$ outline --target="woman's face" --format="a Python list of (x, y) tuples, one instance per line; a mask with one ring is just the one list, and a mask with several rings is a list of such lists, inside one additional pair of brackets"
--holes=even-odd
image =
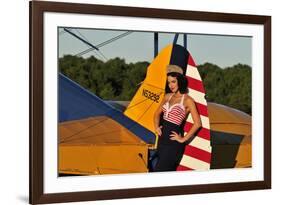
[(167, 78), (169, 89), (174, 93), (176, 93), (177, 92), (179, 87), (178, 86), (178, 82), (176, 77), (168, 76)]

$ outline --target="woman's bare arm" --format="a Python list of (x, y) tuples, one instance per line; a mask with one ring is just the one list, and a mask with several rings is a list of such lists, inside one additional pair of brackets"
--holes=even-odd
[(190, 97), (188, 97), (185, 101), (186, 104), (189, 109), (191, 115), (193, 120), (193, 125), (189, 131), (184, 135), (184, 141), (186, 141), (191, 137), (194, 135), (194, 134), (202, 125), (199, 113), (198, 113), (194, 100)]

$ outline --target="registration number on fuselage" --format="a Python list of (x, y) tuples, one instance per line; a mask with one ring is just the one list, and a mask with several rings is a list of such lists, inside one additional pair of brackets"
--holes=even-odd
[(159, 103), (160, 95), (160, 94), (155, 93), (146, 89), (143, 89), (142, 95), (148, 99), (153, 101), (157, 103)]

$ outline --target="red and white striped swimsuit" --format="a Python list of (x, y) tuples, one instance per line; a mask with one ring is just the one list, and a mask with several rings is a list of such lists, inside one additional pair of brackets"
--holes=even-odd
[(176, 103), (170, 107), (169, 106), (169, 102), (172, 97), (175, 94), (172, 94), (169, 98), (167, 102), (163, 105), (162, 109), (164, 116), (163, 114), (163, 119), (169, 122), (173, 123), (177, 125), (181, 125), (181, 124), (185, 118), (186, 117), (186, 113), (185, 108), (183, 104), (184, 99), (184, 95), (183, 94), (180, 103)]

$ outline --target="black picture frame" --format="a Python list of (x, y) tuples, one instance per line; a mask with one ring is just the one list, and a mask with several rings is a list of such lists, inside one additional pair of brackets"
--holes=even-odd
[[(112, 199), (130, 198), (160, 196), (189, 194), (219, 192), (248, 190), (267, 189), (271, 189), (271, 16), (236, 14), (207, 12), (142, 8), (130, 7), (110, 6), (86, 4), (30, 1), (30, 75), (30, 101), (29, 105), (30, 111), (30, 190), (29, 196), (30, 204), (86, 201)], [(43, 111), (44, 105), (43, 100), (44, 96), (43, 81), (44, 83), (43, 60), (43, 28), (44, 20), (43, 16), (44, 12), (73, 13), (117, 16), (153, 18), (162, 19), (174, 19), (216, 22), (255, 24), (262, 25), (264, 29), (264, 66), (263, 78), (264, 82), (264, 131), (263, 135), (264, 139), (264, 180), (260, 181), (256, 181), (232, 183), (223, 183), (160, 187), (113, 190), (63, 193), (59, 193), (45, 194), (43, 188), (44, 183), (43, 176), (43, 128), (43, 122), (44, 118)]]

